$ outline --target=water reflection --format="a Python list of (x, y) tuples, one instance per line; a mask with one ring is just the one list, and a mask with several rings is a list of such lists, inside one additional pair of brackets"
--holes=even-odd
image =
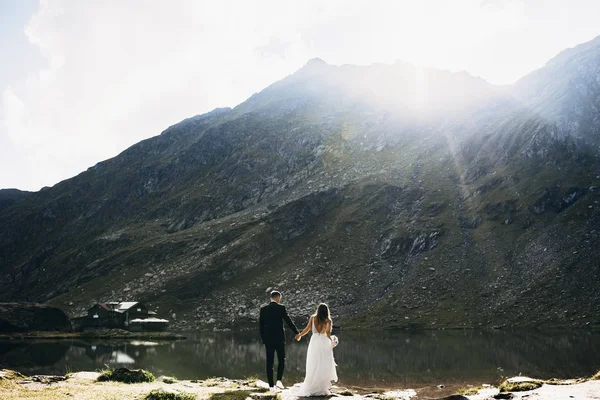
[[(537, 332), (468, 331), (377, 332), (339, 332), (340, 344), (335, 351), (339, 374), (343, 384), (369, 386), (384, 385), (405, 387), (415, 385), (494, 382), (501, 376), (524, 374), (545, 378), (554, 377), (569, 377), (590, 375), (600, 369), (600, 333), (580, 331), (543, 333)], [(0, 342), (0, 367), (16, 369), (27, 374), (60, 374), (66, 371), (93, 370), (102, 368), (106, 365), (113, 367), (145, 368), (159, 375), (174, 375), (181, 379), (199, 379), (212, 376), (226, 376), (234, 378), (263, 375), (265, 350), (254, 333), (227, 333), (190, 334), (188, 340), (179, 342), (108, 341), (88, 342), (80, 341)], [(304, 363), (308, 341), (296, 343), (290, 340), (287, 347), (287, 382), (300, 381), (304, 373)]]
[(50, 367), (60, 362), (64, 358), (70, 347), (70, 343), (66, 342), (57, 342), (50, 344), (42, 342), (16, 342), (12, 341), (8, 342), (4, 342), (0, 341), (0, 366), (12, 366), (23, 368)]

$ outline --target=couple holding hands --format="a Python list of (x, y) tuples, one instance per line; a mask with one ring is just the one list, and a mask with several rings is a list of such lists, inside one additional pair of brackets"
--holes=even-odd
[[(261, 338), (266, 350), (267, 375), (270, 391), (276, 391), (284, 388), (282, 381), (285, 364), (285, 335), (283, 325), (284, 321), (296, 335), (297, 341), (310, 332), (312, 333), (307, 352), (306, 363), (306, 370), (304, 382), (296, 389), (294, 394), (302, 397), (330, 395), (330, 390), (332, 383), (338, 380), (333, 353), (333, 349), (338, 343), (337, 337), (331, 334), (332, 330), (332, 322), (328, 306), (321, 302), (314, 314), (310, 316), (308, 323), (302, 332), (298, 330), (288, 314), (285, 306), (281, 305), (281, 293), (273, 290), (270, 295), (270, 303), (261, 308), (259, 321)], [(278, 360), (277, 381), (275, 385), (273, 378), (274, 353), (277, 353)]]

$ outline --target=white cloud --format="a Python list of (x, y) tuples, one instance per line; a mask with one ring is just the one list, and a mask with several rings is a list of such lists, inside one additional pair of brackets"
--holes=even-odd
[[(275, 1), (258, 8), (249, 3), (180, 1), (173, 4), (162, 1), (127, 2), (119, 1), (85, 2), (42, 1), (38, 11), (25, 29), (30, 42), (38, 47), (49, 62), (34, 75), (3, 93), (3, 135), (26, 156), (21, 162), (23, 169), (36, 169), (37, 173), (27, 177), (16, 174), (0, 175), (0, 187), (16, 186), (29, 189), (38, 189), (74, 175), (100, 160), (111, 157), (141, 139), (158, 134), (164, 128), (184, 118), (221, 106), (235, 105), (263, 87), (300, 67), (307, 56), (290, 30), (278, 32), (271, 26), (263, 26), (259, 18), (266, 6), (272, 6), (274, 11), (282, 7)], [(287, 45), (295, 52), (278, 58), (257, 52), (257, 48), (279, 39), (292, 41)], [(42, 162), (49, 162), (47, 166), (37, 169)], [(4, 167), (7, 159), (3, 157), (0, 166)]]
[(5, 111), (4, 126), (9, 135), (15, 135), (18, 139), (18, 134), (22, 126), (24, 115), (24, 104), (15, 94), (11, 88), (6, 88), (3, 93), (3, 104)]
[[(14, 82), (3, 92), (0, 131), (0, 186), (38, 189), (74, 175), (99, 161), (113, 156), (139, 140), (152, 136), (181, 119), (222, 106), (234, 106), (262, 88), (299, 68), (311, 57), (320, 57), (333, 64), (389, 62), (401, 59), (424, 65), (456, 70), (464, 69), (497, 82), (515, 80), (521, 73), (558, 50), (547, 48), (533, 60), (523, 56), (508, 66), (497, 61), (509, 54), (531, 24), (525, 0), (397, 1), (308, 0), (295, 2), (279, 0), (257, 1), (143, 0), (66, 1), (41, 0), (39, 9), (24, 29), (31, 43), (39, 49), (47, 62), (23, 82)], [(527, 54), (527, 50), (517, 48), (519, 55)]]

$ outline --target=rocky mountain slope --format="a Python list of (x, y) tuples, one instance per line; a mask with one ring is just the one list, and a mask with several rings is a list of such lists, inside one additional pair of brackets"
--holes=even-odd
[(258, 308), (271, 288), (282, 289), (287, 306), (300, 321), (321, 301), (329, 302), (337, 322), (346, 327), (390, 327), (413, 328), (493, 326), (600, 326), (600, 219), (599, 88), (600, 44), (599, 38), (564, 52), (511, 87), (497, 87), (466, 74), (416, 68), (408, 64), (337, 67), (314, 59), (299, 71), (259, 92), (234, 109), (221, 109), (183, 121), (68, 180), (28, 196), (0, 211), (0, 301), (47, 301), (77, 314), (96, 301), (145, 300), (183, 329), (209, 329), (251, 325), (257, 320)]
[(72, 328), (68, 316), (60, 309), (46, 305), (31, 303), (0, 303), (0, 332), (8, 332), (8, 333), (37, 331), (71, 332)]
[(22, 191), (15, 189), (0, 189), (0, 210), (19, 201), (27, 196), (31, 192)]

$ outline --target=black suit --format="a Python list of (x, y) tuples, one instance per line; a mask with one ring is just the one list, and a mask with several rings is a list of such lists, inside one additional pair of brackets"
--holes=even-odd
[(290, 328), (296, 334), (300, 333), (289, 316), (285, 307), (273, 301), (269, 304), (264, 306), (260, 310), (260, 318), (259, 320), (261, 339), (266, 348), (267, 374), (268, 382), (270, 387), (274, 387), (273, 374), (274, 355), (276, 351), (278, 358), (278, 365), (277, 380), (282, 380), (285, 364), (285, 333), (283, 325), (284, 320)]

